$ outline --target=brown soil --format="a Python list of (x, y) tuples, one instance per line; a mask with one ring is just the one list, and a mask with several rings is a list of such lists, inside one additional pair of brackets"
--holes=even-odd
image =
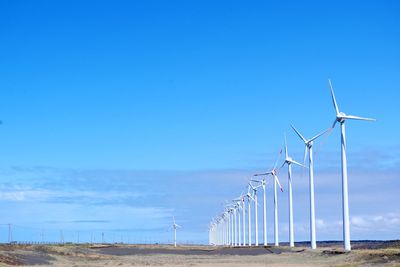
[(336, 245), (329, 246), (323, 245), (315, 251), (305, 247), (298, 247), (291, 249), (286, 246), (276, 247), (265, 247), (237, 248), (202, 246), (180, 246), (176, 247), (165, 245), (97, 245), (93, 246), (85, 245), (34, 245), (30, 246), (26, 245), (0, 245), (0, 266), (16, 266), (20, 265), (33, 266), (73, 266), (77, 267), (90, 266), (210, 266), (257, 266), (377, 266), (400, 266), (400, 242), (387, 242), (375, 243), (366, 242), (362, 244), (355, 244), (352, 252), (346, 252)]

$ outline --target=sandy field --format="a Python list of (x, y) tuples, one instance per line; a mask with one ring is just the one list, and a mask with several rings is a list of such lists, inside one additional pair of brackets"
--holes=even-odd
[(351, 253), (342, 251), (339, 244), (332, 243), (320, 244), (318, 249), (313, 251), (299, 243), (296, 248), (291, 249), (286, 246), (276, 247), (265, 247), (238, 248), (203, 246), (180, 246), (176, 248), (166, 245), (31, 245), (0, 245), (0, 266), (72, 266), (76, 267), (81, 266), (214, 266), (234, 267), (239, 266), (362, 266), (400, 266), (400, 241), (378, 242), (365, 241), (354, 244)]

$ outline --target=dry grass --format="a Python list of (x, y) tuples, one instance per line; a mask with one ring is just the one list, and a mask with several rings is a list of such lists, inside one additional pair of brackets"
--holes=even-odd
[(336, 247), (332, 248), (326, 247), (313, 251), (303, 247), (292, 249), (287, 247), (273, 248), (248, 248), (236, 249), (224, 248), (224, 249), (206, 246), (181, 246), (176, 248), (164, 245), (130, 246), (126, 245), (114, 246), (100, 246), (77, 245), (55, 246), (35, 245), (37, 246), (0, 246), (0, 266), (30, 265), (41, 266), (73, 266), (77, 267), (98, 266), (201, 266), (208, 266), (237, 267), (246, 266), (340, 266), (346, 267), (355, 266), (400, 266), (400, 246), (382, 248), (354, 250), (350, 253), (344, 252)]

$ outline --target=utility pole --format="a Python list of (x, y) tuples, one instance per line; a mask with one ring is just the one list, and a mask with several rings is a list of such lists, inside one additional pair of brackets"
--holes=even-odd
[(102, 232), (102, 244), (104, 244), (104, 232)]

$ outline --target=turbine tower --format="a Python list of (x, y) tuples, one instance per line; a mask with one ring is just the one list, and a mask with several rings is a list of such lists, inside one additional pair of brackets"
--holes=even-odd
[(253, 200), (255, 199), (251, 196), (250, 191), (251, 188), (249, 184), (248, 187), (248, 191), (246, 195), (247, 196), (248, 210), (248, 244), (250, 248), (252, 246), (251, 231), (251, 200), (255, 201)]
[(307, 152), (308, 152), (309, 158), (309, 182), (310, 204), (310, 237), (311, 247), (312, 249), (316, 249), (316, 234), (315, 213), (314, 190), (314, 181), (313, 158), (313, 152), (312, 147), (315, 140), (329, 131), (330, 129), (320, 133), (312, 138), (308, 140), (304, 138), (302, 134), (292, 125), (291, 126), (296, 133), (303, 142), (304, 142), (305, 146), (304, 157), (304, 161), (302, 162), (305, 162), (307, 156)]
[(235, 237), (234, 222), (234, 209), (232, 208), (230, 208), (231, 220), (231, 246), (234, 246), (235, 244)]
[(178, 246), (177, 245), (176, 240), (176, 230), (179, 228), (181, 228), (181, 226), (177, 224), (176, 224), (174, 216), (173, 217), (173, 223), (171, 227), (174, 231), (174, 247)]
[(345, 121), (348, 119), (370, 121), (375, 121), (375, 119), (367, 118), (360, 117), (351, 115), (347, 115), (339, 110), (335, 97), (331, 82), (332, 81), (328, 80), (330, 88), (333, 103), (336, 113), (336, 117), (334, 122), (332, 126), (332, 130), (338, 121), (340, 123), (341, 131), (341, 146), (342, 180), (342, 199), (343, 221), (343, 232), (344, 246), (345, 250), (349, 251), (351, 250), (350, 239), (349, 210), (348, 201), (348, 184), (347, 167), (346, 148), (345, 125)]
[(242, 219), (243, 235), (243, 246), (246, 246), (246, 225), (245, 220), (246, 222), (245, 213), (245, 195), (242, 194), (241, 198), (240, 202), (241, 200), (242, 212)]
[(241, 234), (241, 207), (240, 203), (242, 202), (239, 201), (236, 206), (237, 207), (238, 221), (238, 246), (241, 246), (242, 245)]
[(293, 215), (293, 208), (292, 187), (292, 164), (298, 165), (299, 166), (304, 167), (303, 165), (297, 162), (290, 157), (288, 153), (286, 134), (284, 138), (285, 140), (285, 160), (281, 167), (281, 168), (286, 164), (288, 167), (288, 191), (289, 211), (289, 243), (290, 247), (294, 247), (294, 234)]

